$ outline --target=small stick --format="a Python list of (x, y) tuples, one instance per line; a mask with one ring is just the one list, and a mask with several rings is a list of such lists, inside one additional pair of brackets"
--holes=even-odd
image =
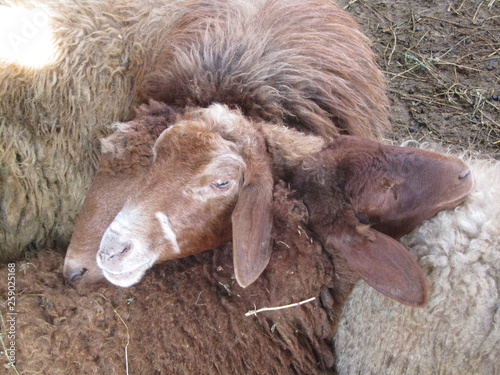
[(244, 314), (248, 317), (248, 316), (255, 315), (258, 313), (266, 311), (272, 311), (284, 309), (299, 306), (306, 303), (310, 302), (316, 299), (316, 297), (313, 297), (299, 302), (277, 307), (266, 307), (256, 310), (251, 310)]

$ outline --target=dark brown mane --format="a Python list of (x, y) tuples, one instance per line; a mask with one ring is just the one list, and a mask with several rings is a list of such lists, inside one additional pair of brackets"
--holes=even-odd
[(330, 139), (340, 134), (351, 134), (377, 138), (388, 126), (387, 115), (387, 102), (383, 78), (377, 66), (368, 40), (359, 30), (354, 20), (339, 8), (326, 1), (318, 0), (309, 1), (297, 0), (283, 2), (270, 0), (251, 3), (233, 3), (218, 0), (186, 3), (187, 11), (174, 27), (156, 61), (157, 69), (149, 73), (143, 88), (143, 96), (175, 104), (181, 107), (194, 105), (204, 107), (216, 102), (238, 105), (246, 116), (256, 119), (270, 121), (282, 120), (289, 126)]

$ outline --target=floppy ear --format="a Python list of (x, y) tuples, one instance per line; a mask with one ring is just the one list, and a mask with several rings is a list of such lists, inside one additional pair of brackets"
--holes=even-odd
[(427, 303), (427, 288), (421, 268), (411, 253), (398, 242), (392, 238), (373, 229), (366, 225), (343, 221), (340, 227), (336, 227), (333, 233), (328, 236), (327, 243), (339, 251), (346, 259), (351, 267), (373, 288), (387, 296), (407, 305), (421, 307)]
[(239, 285), (245, 288), (256, 280), (264, 270), (270, 260), (271, 250), (272, 210), (273, 188), (273, 180), (269, 165), (263, 170), (259, 170), (259, 174), (253, 175), (249, 181), (245, 181), (244, 186), (241, 191), (235, 208), (232, 214), (233, 254), (233, 259), (236, 279)]

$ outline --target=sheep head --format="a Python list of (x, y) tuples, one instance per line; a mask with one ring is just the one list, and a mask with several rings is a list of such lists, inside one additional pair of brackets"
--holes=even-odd
[(104, 279), (102, 271), (97, 265), (95, 256), (105, 230), (123, 206), (127, 198), (134, 190), (136, 185), (153, 161), (153, 147), (154, 143), (161, 133), (177, 119), (177, 112), (171, 107), (162, 103), (151, 101), (147, 104), (143, 104), (136, 109), (136, 118), (126, 123), (117, 123), (113, 125), (114, 130), (112, 134), (101, 140), (101, 156), (98, 170), (76, 220), (74, 229), (64, 262), (63, 275), (69, 284), (83, 286), (97, 282)]
[(341, 253), (356, 272), (375, 289), (405, 304), (422, 307), (426, 302), (427, 291), (422, 271), (414, 258), (396, 239), (409, 232), (425, 220), (442, 210), (455, 207), (463, 201), (472, 188), (472, 179), (468, 167), (458, 158), (419, 149), (390, 146), (359, 137), (342, 136), (320, 152), (305, 160), (297, 172), (294, 184), (309, 211), (311, 228), (327, 248)]
[(114, 284), (125, 287), (137, 283), (152, 265), (170, 259), (186, 256), (225, 244), (232, 240), (236, 279), (241, 286), (246, 287), (258, 277), (269, 261), (272, 220), (271, 210), (273, 179), (264, 136), (238, 112), (230, 110), (224, 105), (214, 105), (208, 108), (192, 111), (161, 134), (154, 146), (154, 161), (139, 181), (119, 213), (104, 233), (96, 259), (106, 278)]

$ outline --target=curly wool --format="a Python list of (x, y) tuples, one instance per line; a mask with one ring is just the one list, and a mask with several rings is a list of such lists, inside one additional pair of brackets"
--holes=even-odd
[[(53, 251), (40, 253), (37, 258), (16, 263), (16, 357), (18, 370), (24, 374), (92, 374), (96, 373), (123, 374), (127, 363), (130, 374), (325, 374), (333, 372), (334, 356), (331, 344), (333, 329), (331, 310), (322, 306), (320, 295), (323, 289), (336, 283), (331, 259), (303, 228), (307, 215), (304, 208), (290, 197), (291, 192), (282, 185), (276, 185), (273, 208), (275, 215), (273, 234), (275, 245), (269, 266), (255, 283), (242, 290), (233, 278), (232, 250), (230, 246), (167, 262), (152, 268), (138, 285), (125, 289), (106, 284), (78, 290), (65, 284), (62, 275), (62, 254)], [(263, 307), (282, 306), (312, 298), (316, 300), (297, 307), (245, 316), (248, 311)], [(7, 283), (0, 283), (0, 300), (5, 301), (7, 297)], [(8, 267), (1, 267), (0, 280), (7, 280)], [(8, 305), (0, 303), (0, 311), (5, 318)]]
[(400, 240), (418, 259), (426, 275), (430, 293), (428, 306), (423, 309), (414, 309), (403, 306), (375, 292), (364, 283), (358, 284), (345, 305), (335, 342), (337, 356), (337, 367), (339, 374), (474, 374), (495, 374), (500, 372), (500, 312), (498, 308), (500, 301), (500, 163), (496, 161), (477, 161), (469, 162), (476, 184), (475, 189), (463, 205), (453, 210), (442, 212)]

